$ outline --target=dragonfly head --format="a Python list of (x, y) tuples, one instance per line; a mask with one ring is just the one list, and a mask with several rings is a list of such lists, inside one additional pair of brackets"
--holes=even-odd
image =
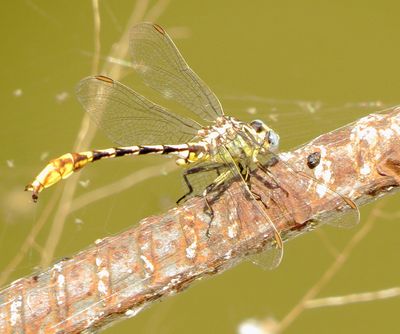
[(253, 135), (256, 142), (263, 148), (268, 150), (273, 151), (277, 149), (279, 145), (279, 135), (265, 124), (263, 121), (259, 120), (253, 120), (250, 124), (252, 128), (254, 131)]

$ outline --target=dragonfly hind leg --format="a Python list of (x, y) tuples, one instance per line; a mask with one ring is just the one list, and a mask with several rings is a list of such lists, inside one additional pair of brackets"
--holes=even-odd
[[(205, 205), (204, 210), (210, 218), (210, 219), (206, 233), (207, 238), (210, 238), (211, 234), (210, 232), (214, 218), (214, 211), (212, 207), (212, 202), (220, 195), (219, 191), (215, 196), (215, 197), (210, 200), (207, 198), (208, 194), (216, 190), (219, 186), (223, 184), (226, 179), (228, 178), (231, 173), (231, 171), (229, 170), (225, 170), (222, 174), (218, 169), (218, 177), (208, 186), (206, 188), (203, 193), (203, 197), (205, 202)], [(221, 189), (221, 193), (223, 190), (225, 189)]]
[(206, 163), (190, 168), (184, 172), (183, 177), (185, 183), (189, 191), (184, 195), (178, 199), (177, 204), (179, 204), (194, 196), (201, 196), (204, 200), (204, 211), (209, 217), (209, 224), (206, 233), (208, 239), (210, 236), (210, 230), (212, 222), (214, 219), (214, 211), (212, 207), (213, 199), (208, 198), (209, 194), (215, 190), (219, 185), (223, 184), (229, 173), (225, 166), (218, 163)]
[(184, 182), (188, 189), (188, 192), (179, 198), (176, 202), (178, 205), (184, 202), (192, 196), (201, 195), (201, 191), (199, 192), (196, 185), (193, 185), (193, 181), (189, 180), (191, 176), (195, 176), (200, 174), (205, 175), (206, 173), (215, 175), (211, 178), (208, 176), (201, 178), (206, 179), (200, 182), (205, 184), (203, 188), (211, 185), (214, 181), (220, 174), (220, 170), (221, 166), (220, 164), (204, 164), (206, 165), (201, 165), (193, 167), (184, 171), (183, 176)]

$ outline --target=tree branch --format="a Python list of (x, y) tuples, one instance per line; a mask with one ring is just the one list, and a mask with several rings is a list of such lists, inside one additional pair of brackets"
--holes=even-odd
[[(185, 289), (195, 280), (224, 271), (243, 260), (246, 256), (275, 246), (274, 231), (265, 221), (264, 212), (269, 215), (285, 242), (313, 228), (321, 222), (339, 217), (345, 219), (346, 211), (345, 202), (338, 197), (329, 196), (327, 188), (316, 184), (308, 175), (314, 177), (359, 205), (363, 205), (398, 189), (400, 181), (400, 148), (398, 141), (400, 134), (400, 108), (394, 107), (382, 113), (370, 115), (340, 129), (323, 135), (294, 151), (280, 155), (281, 159), (294, 166), (295, 172), (282, 161), (270, 165), (266, 170), (256, 169), (251, 174), (251, 190), (259, 196), (257, 202), (244, 192), (240, 182), (232, 180), (221, 192), (210, 194), (214, 216), (210, 224), (210, 214), (205, 213), (205, 202), (203, 198), (194, 198), (164, 214), (143, 219), (139, 224), (118, 235), (96, 241), (94, 245), (69, 259), (61, 261), (39, 274), (17, 280), (0, 292), (0, 332), (54, 332), (73, 333), (101, 328), (115, 320), (133, 316), (154, 301)], [(260, 200), (265, 211), (259, 209)]]

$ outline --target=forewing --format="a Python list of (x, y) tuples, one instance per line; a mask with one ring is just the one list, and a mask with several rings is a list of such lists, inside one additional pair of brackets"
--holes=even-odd
[(132, 27), (130, 38), (130, 50), (134, 68), (142, 77), (146, 85), (151, 87), (160, 93), (167, 99), (173, 99), (206, 121), (212, 121), (217, 117), (223, 115), (222, 107), (218, 99), (210, 89), (197, 75), (188, 65), (171, 39), (165, 31), (160, 26), (149, 23), (142, 23)]
[(126, 86), (107, 77), (102, 76), (86, 77), (78, 84), (77, 91), (77, 95), (78, 99), (84, 108), (89, 114), (98, 127), (102, 129), (112, 141), (123, 146), (138, 145), (177, 144), (185, 142), (194, 137), (200, 127), (197, 123), (189, 119), (174, 114), (147, 99)]

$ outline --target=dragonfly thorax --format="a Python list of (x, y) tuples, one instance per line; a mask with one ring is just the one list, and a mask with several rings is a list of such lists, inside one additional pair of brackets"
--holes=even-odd
[(232, 158), (236, 161), (243, 160), (257, 162), (257, 154), (276, 150), (279, 143), (279, 136), (261, 121), (257, 120), (250, 123), (243, 122), (228, 116), (222, 116), (217, 118), (213, 124), (199, 130), (196, 139), (199, 141), (188, 144), (193, 148), (186, 158), (182, 161), (182, 155), (177, 164), (189, 164), (193, 162), (205, 160), (209, 159), (215, 162), (221, 162), (221, 145), (226, 148), (226, 153), (231, 157), (226, 157), (222, 156), (222, 159)]

